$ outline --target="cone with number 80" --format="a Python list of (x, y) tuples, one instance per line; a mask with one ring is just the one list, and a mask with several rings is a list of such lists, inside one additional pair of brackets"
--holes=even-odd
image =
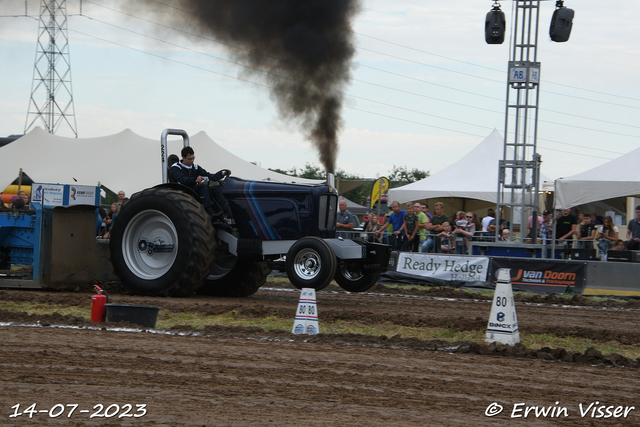
[(292, 331), (293, 334), (308, 334), (313, 335), (319, 333), (319, 328), (317, 312), (317, 307), (315, 289), (311, 288), (302, 288), (301, 293)]
[(485, 341), (490, 343), (495, 342), (499, 342), (505, 344), (514, 345), (520, 342), (519, 332), (511, 281), (510, 269), (499, 269), (497, 273), (497, 281), (489, 320), (487, 328)]

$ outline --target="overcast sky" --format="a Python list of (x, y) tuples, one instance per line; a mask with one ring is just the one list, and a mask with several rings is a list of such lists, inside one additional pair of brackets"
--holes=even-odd
[[(494, 2), (487, 0), (366, 0), (354, 23), (357, 50), (352, 67), (352, 79), (346, 91), (337, 168), (366, 177), (385, 176), (394, 165), (436, 172), (458, 160), (497, 128), (504, 135), (506, 80), (513, 1), (500, 2), (507, 17), (508, 33), (504, 45), (487, 45), (484, 40), (484, 18)], [(190, 38), (161, 24), (167, 11), (160, 1), (155, 9), (124, 14), (115, 1), (83, 1), (81, 17), (79, 0), (68, 0), (67, 5), (73, 92), (79, 137), (108, 136), (128, 128), (145, 137), (158, 139), (164, 128), (181, 128), (192, 134), (203, 131), (232, 153), (267, 168), (290, 169), (320, 162), (315, 150), (293, 124), (282, 122), (263, 82), (233, 64), (224, 47), (212, 40)], [(550, 42), (547, 32), (556, 1), (541, 1), (538, 59), (541, 63), (541, 91), (537, 149), (542, 157), (542, 173), (553, 179), (585, 171), (640, 147), (640, 84), (637, 78), (640, 72), (640, 0), (565, 0), (565, 5), (576, 12), (569, 43)], [(0, 53), (0, 136), (24, 133), (34, 66), (40, 1), (29, 0), (26, 18), (24, 0), (0, 0)], [(57, 134), (72, 135), (64, 126)], [(207, 159), (198, 159), (206, 167)]]

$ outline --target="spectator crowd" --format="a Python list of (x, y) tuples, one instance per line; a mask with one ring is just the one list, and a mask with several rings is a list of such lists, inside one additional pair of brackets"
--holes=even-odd
[[(389, 244), (395, 250), (409, 252), (455, 254), (469, 254), (473, 242), (509, 241), (513, 240), (509, 223), (503, 216), (502, 208), (497, 212), (490, 207), (482, 219), (474, 212), (457, 211), (450, 216), (444, 211), (444, 205), (441, 201), (434, 205), (434, 213), (430, 214), (428, 205), (417, 202), (410, 202), (402, 206), (396, 201), (392, 202), (389, 212), (381, 215), (371, 214), (364, 215), (363, 223), (359, 223), (356, 215), (351, 214), (346, 208), (347, 204), (342, 199), (338, 216), (337, 231), (350, 231), (349, 237), (354, 237), (364, 234), (369, 241)], [(599, 259), (606, 261), (610, 250), (640, 250), (640, 205), (636, 209), (636, 217), (628, 222), (626, 237), (623, 241), (612, 216), (598, 217), (594, 214), (566, 209), (558, 211), (555, 217), (550, 210), (545, 210), (539, 215), (529, 217), (527, 225), (529, 232), (523, 240), (528, 243), (532, 242), (534, 232), (536, 243), (550, 247), (555, 245), (555, 250), (564, 257), (573, 249), (597, 250)]]

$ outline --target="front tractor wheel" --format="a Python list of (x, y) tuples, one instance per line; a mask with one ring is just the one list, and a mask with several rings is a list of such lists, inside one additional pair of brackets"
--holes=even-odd
[(123, 207), (113, 224), (110, 243), (110, 253), (114, 271), (126, 287), (136, 294), (154, 295), (189, 296), (201, 285), (208, 274), (210, 265), (213, 260), (215, 244), (215, 232), (202, 205), (191, 196), (180, 191), (159, 187), (145, 190), (135, 194), (131, 198)]
[(328, 243), (317, 237), (305, 237), (293, 244), (289, 250), (286, 257), (286, 269), (287, 275), (292, 284), (299, 289), (306, 288), (312, 288), (318, 291), (327, 287), (335, 275), (336, 269), (336, 259), (334, 251)]

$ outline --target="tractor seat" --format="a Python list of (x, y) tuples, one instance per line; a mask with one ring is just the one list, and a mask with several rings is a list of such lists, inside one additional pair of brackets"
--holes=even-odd
[(176, 154), (172, 154), (168, 156), (168, 170), (167, 168), (168, 175), (167, 173), (168, 182), (172, 183), (176, 182), (173, 177), (171, 170), (172, 167), (175, 163), (179, 162), (179, 158)]

